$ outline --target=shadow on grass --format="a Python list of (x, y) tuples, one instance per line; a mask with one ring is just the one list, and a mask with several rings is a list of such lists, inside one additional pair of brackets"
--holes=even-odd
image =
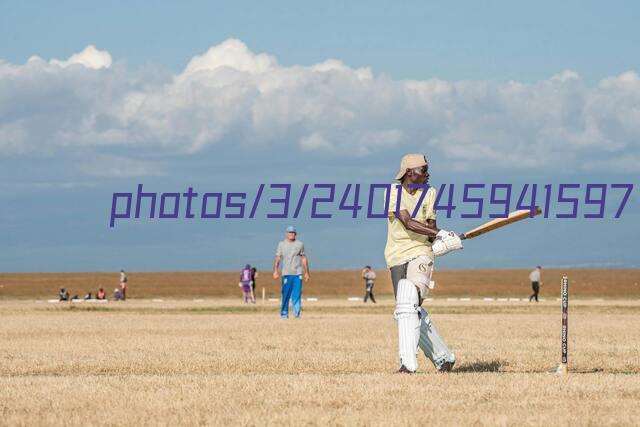
[(640, 370), (618, 369), (613, 368), (609, 369), (599, 368), (577, 369), (573, 369), (569, 368), (568, 375), (577, 374), (602, 374), (625, 375), (638, 375), (640, 372)]
[[(480, 361), (464, 364), (463, 364), (458, 368), (454, 368), (453, 373), (474, 373), (497, 372), (504, 374), (516, 374), (520, 373), (531, 374), (545, 374), (555, 375), (555, 368), (548, 370), (526, 370), (522, 371), (506, 369), (507, 370), (500, 370), (509, 366), (509, 362), (502, 360), (493, 360), (491, 361)], [(635, 375), (640, 374), (640, 370), (626, 369), (614, 369), (592, 368), (585, 369), (569, 369), (569, 375), (592, 374)]]
[(499, 372), (502, 366), (508, 366), (508, 363), (506, 361), (498, 360), (494, 360), (490, 361), (479, 361), (460, 365), (458, 368), (454, 368), (454, 372), (464, 373), (471, 372)]

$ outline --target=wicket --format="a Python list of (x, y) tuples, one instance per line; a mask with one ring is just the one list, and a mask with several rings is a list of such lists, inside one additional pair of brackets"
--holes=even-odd
[(560, 371), (563, 375), (568, 373), (567, 341), (568, 335), (568, 285), (569, 281), (567, 276), (563, 276), (561, 283), (561, 313), (562, 325), (561, 329), (562, 351)]

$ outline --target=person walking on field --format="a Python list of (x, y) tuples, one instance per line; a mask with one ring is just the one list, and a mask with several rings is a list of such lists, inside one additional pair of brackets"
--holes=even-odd
[(246, 264), (244, 268), (240, 274), (240, 279), (239, 286), (242, 287), (244, 296), (244, 302), (247, 303), (250, 301), (251, 303), (255, 304), (255, 299), (252, 287), (252, 270), (249, 264)]
[(252, 276), (251, 274), (252, 285), (252, 289), (254, 297), (254, 301), (255, 299), (255, 293), (256, 283), (256, 279), (258, 275), (257, 269), (254, 267), (251, 268)]
[(299, 319), (301, 312), (301, 304), (302, 282), (303, 278), (306, 283), (309, 279), (309, 271), (308, 262), (305, 252), (304, 245), (301, 241), (296, 240), (297, 232), (295, 227), (289, 226), (286, 230), (286, 238), (278, 244), (273, 269), (273, 278), (278, 280), (279, 274), (279, 267), (282, 263), (282, 295), (281, 318), (288, 318), (289, 306), (289, 301), (291, 298), (295, 317)]
[(421, 306), (429, 291), (434, 286), (431, 277), (434, 266), (435, 256), (442, 256), (452, 251), (462, 249), (461, 239), (454, 233), (438, 229), (436, 223), (436, 214), (434, 209), (436, 190), (427, 186), (429, 176), (427, 158), (421, 154), (408, 154), (403, 157), (400, 164), (400, 169), (395, 178), (401, 185), (392, 185), (385, 199), (388, 218), (388, 230), (385, 257), (387, 264), (390, 269), (396, 304), (394, 316), (397, 321), (399, 339), (400, 373), (414, 373), (417, 369), (417, 354), (418, 346), (439, 372), (451, 371), (456, 361), (455, 355), (451, 352), (435, 327), (427, 311)]
[(538, 296), (540, 288), (543, 284), (541, 277), (541, 266), (538, 266), (530, 273), (529, 278), (533, 292), (529, 299), (530, 303), (535, 297), (535, 301), (538, 302)]
[(376, 276), (375, 272), (367, 264), (362, 271), (362, 277), (365, 282), (366, 292), (364, 298), (364, 303), (366, 303), (369, 297), (371, 299), (372, 303), (376, 303), (374, 296), (372, 291), (375, 283)]
[(126, 300), (126, 294), (128, 278), (124, 270), (120, 270), (120, 288), (121, 286), (120, 298), (121, 302)]

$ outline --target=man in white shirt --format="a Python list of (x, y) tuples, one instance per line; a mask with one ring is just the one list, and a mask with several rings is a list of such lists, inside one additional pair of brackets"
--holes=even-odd
[(372, 303), (376, 304), (376, 301), (372, 291), (376, 280), (376, 275), (369, 265), (366, 265), (362, 271), (362, 278), (364, 279), (365, 283), (366, 292), (364, 298), (364, 303), (366, 303), (369, 297), (371, 299)]
[(286, 239), (280, 242), (277, 247), (273, 270), (273, 278), (278, 280), (279, 274), (279, 266), (282, 262), (282, 294), (281, 317), (284, 319), (288, 318), (289, 304), (290, 298), (292, 303), (295, 317), (300, 319), (301, 311), (301, 302), (302, 282), (303, 278), (306, 283), (309, 279), (309, 269), (308, 260), (305, 253), (304, 245), (301, 241), (296, 239), (297, 231), (294, 226), (289, 226), (287, 229)]
[(530, 273), (529, 278), (530, 279), (533, 292), (529, 299), (530, 303), (535, 297), (535, 301), (538, 302), (538, 296), (540, 288), (543, 284), (541, 277), (541, 266), (537, 266), (535, 270)]
[(121, 289), (120, 296), (120, 300), (125, 301), (126, 299), (126, 294), (128, 278), (124, 270), (120, 270), (120, 283)]

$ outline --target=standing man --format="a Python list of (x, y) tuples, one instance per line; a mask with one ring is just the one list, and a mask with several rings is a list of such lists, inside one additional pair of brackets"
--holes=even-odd
[(240, 274), (240, 279), (239, 286), (243, 288), (244, 302), (246, 303), (250, 302), (255, 304), (255, 299), (252, 287), (252, 270), (249, 264), (246, 264)]
[(273, 269), (273, 278), (278, 279), (279, 275), (278, 271), (280, 262), (282, 261), (282, 294), (281, 317), (288, 318), (289, 301), (291, 298), (295, 317), (300, 318), (301, 304), (302, 278), (306, 283), (309, 279), (309, 274), (308, 261), (304, 251), (304, 245), (301, 241), (296, 240), (297, 232), (294, 226), (289, 226), (286, 230), (286, 238), (278, 244)]
[(538, 296), (540, 288), (543, 284), (541, 277), (541, 266), (538, 266), (530, 273), (529, 278), (531, 282), (531, 286), (534, 293), (530, 296), (529, 301), (530, 303), (535, 297), (535, 301), (538, 302)]
[(254, 303), (255, 301), (255, 293), (256, 283), (256, 279), (258, 275), (257, 269), (254, 267), (251, 268), (252, 276), (251, 274), (252, 286), (252, 290), (254, 298)]
[(364, 302), (365, 304), (370, 297), (373, 304), (377, 303), (372, 292), (373, 287), (375, 282), (376, 276), (375, 272), (367, 264), (362, 271), (362, 277), (365, 282), (366, 292), (364, 298)]
[(121, 295), (120, 300), (125, 301), (126, 299), (126, 295), (127, 283), (128, 279), (126, 274), (124, 270), (122, 269), (120, 273), (120, 279)]
[(417, 185), (426, 186), (429, 176), (426, 156), (419, 154), (408, 154), (402, 158), (399, 171), (394, 179), (401, 182), (398, 195), (398, 185), (392, 185), (388, 198), (388, 233), (385, 251), (385, 259), (390, 270), (396, 303), (394, 316), (397, 321), (399, 338), (400, 372), (411, 373), (417, 371), (417, 347), (421, 349), (438, 371), (450, 371), (454, 366), (456, 359), (438, 332), (425, 309), (420, 306), (434, 285), (431, 279), (435, 257), (444, 255), (450, 251), (462, 249), (462, 243), (457, 234), (437, 229), (434, 207), (437, 192), (432, 188), (425, 189), (410, 186)]

